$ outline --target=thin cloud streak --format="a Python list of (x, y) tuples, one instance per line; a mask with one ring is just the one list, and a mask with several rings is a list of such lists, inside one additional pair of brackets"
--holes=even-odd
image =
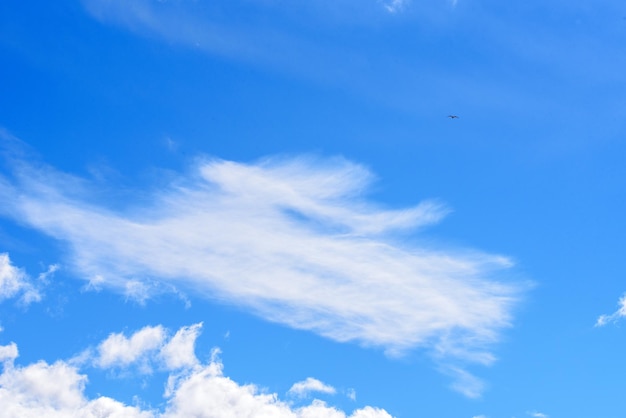
[[(402, 238), (407, 232), (439, 221), (449, 211), (437, 202), (427, 201), (409, 209), (386, 210), (362, 196), (374, 176), (362, 166), (343, 160), (292, 159), (268, 159), (251, 165), (221, 160), (201, 161), (194, 174), (155, 194), (153, 202), (118, 211), (90, 202), (88, 183), (45, 168), (36, 169), (20, 163), (12, 181), (0, 179), (0, 211), (67, 244), (72, 252), (69, 264), (78, 275), (94, 282), (94, 287), (109, 287), (143, 300), (156, 292), (178, 288), (209, 298), (232, 302), (270, 321), (313, 332), (340, 342), (352, 341), (383, 348), (391, 355), (419, 346), (430, 348), (443, 358), (447, 356), (487, 364), (491, 362), (490, 345), (498, 340), (499, 330), (510, 325), (511, 311), (520, 294), (520, 286), (492, 279), (494, 274), (512, 265), (508, 258), (471, 251), (428, 248)], [(81, 184), (85, 192), (68, 191), (67, 183)]]
[(608, 315), (606, 314), (599, 316), (595, 324), (596, 327), (606, 326), (608, 323), (615, 322), (625, 317), (626, 317), (626, 294), (620, 298), (618, 302), (619, 308), (613, 313)]
[(408, 0), (390, 0), (384, 3), (385, 10), (386, 9), (389, 13), (396, 13), (400, 12), (406, 7), (409, 2)]
[[(537, 23), (530, 20), (514, 21), (494, 14), (489, 7), (461, 13), (465, 21), (472, 19), (483, 35), (474, 42), (498, 53), (513, 66), (504, 78), (489, 67), (476, 67), (477, 72), (470, 75), (451, 72), (449, 66), (439, 66), (426, 55), (395, 53), (393, 48), (374, 48), (375, 42), (364, 42), (371, 48), (347, 47), (345, 43), (323, 41), (334, 37), (334, 33), (314, 36), (306, 29), (313, 19), (318, 21), (317, 29), (323, 30), (331, 16), (339, 15), (338, 24), (348, 25), (351, 16), (365, 16), (363, 24), (376, 28), (383, 24), (395, 25), (408, 19), (419, 19), (419, 26), (438, 28), (421, 47), (427, 49), (441, 35), (441, 23), (447, 32), (460, 13), (458, 0), (411, 3), (407, 0), (337, 1), (318, 1), (305, 3), (267, 2), (243, 2), (254, 10), (242, 20), (241, 13), (236, 13), (236, 2), (210, 2), (138, 0), (131, 2), (120, 0), (82, 0), (87, 12), (102, 23), (121, 27), (135, 33), (194, 49), (199, 52), (347, 91), (405, 113), (429, 118), (447, 111), (450, 98), (442, 99), (441, 89), (452, 93), (456, 105), (482, 109), (484, 114), (504, 113), (510, 115), (534, 117), (537, 113), (577, 116), (585, 125), (568, 123), (574, 130), (589, 129), (589, 114), (580, 111), (577, 101), (596, 97), (598, 88), (587, 91), (582, 86), (602, 80), (608, 85), (624, 82), (621, 57), (621, 45), (611, 33), (598, 38), (577, 27), (573, 32), (557, 33), (552, 30), (559, 25), (547, 21), (540, 31), (535, 31)], [(540, 69), (552, 81), (548, 92), (541, 82), (534, 88), (520, 84), (521, 70), (530, 64), (532, 72)], [(595, 116), (606, 130), (612, 117), (621, 120), (620, 107), (610, 106)], [(250, 16), (273, 16), (292, 20), (291, 29), (282, 29)], [(566, 105), (558, 98), (573, 91), (579, 92)], [(576, 6), (563, 4), (565, 13), (578, 13)], [(476, 60), (462, 60), (457, 66), (476, 66)], [(468, 48), (475, 54), (484, 54), (485, 50), (475, 45)], [(618, 10), (607, 9), (606, 13), (614, 15)], [(552, 118), (544, 122), (552, 126)], [(581, 85), (583, 79), (591, 82)]]
[(317, 392), (332, 395), (336, 394), (336, 389), (333, 387), (324, 383), (317, 379), (309, 377), (302, 381), (294, 383), (290, 389), (288, 390), (288, 394), (297, 396), (298, 397), (304, 397), (308, 396), (311, 392)]
[(468, 398), (476, 399), (481, 397), (485, 389), (485, 384), (483, 381), (472, 374), (461, 368), (453, 366), (447, 366), (441, 371), (453, 378), (453, 382), (450, 387), (455, 391), (463, 395)]

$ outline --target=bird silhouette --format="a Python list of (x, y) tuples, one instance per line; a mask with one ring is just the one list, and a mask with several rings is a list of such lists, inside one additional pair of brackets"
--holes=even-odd
[(449, 118), (453, 119), (457, 119), (460, 117), (456, 115), (448, 115)]

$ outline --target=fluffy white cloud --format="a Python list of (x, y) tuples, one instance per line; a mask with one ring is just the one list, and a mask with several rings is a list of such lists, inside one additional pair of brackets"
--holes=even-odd
[(87, 377), (78, 373), (77, 369), (62, 361), (50, 365), (44, 362), (39, 362), (23, 367), (6, 367), (0, 377), (0, 405), (2, 405), (0, 415), (4, 418), (37, 418), (41, 417), (62, 418), (70, 417), (81, 418), (146, 418), (154, 416), (150, 411), (140, 411), (137, 407), (127, 406), (110, 398), (102, 397), (92, 400), (87, 400), (83, 393)]
[(90, 197), (90, 183), (47, 169), (35, 169), (22, 163), (11, 180), (0, 181), (0, 210), (66, 243), (71, 248), (69, 265), (81, 276), (91, 278), (100, 286), (107, 286), (143, 300), (155, 291), (174, 288), (192, 289), (195, 294), (232, 302), (268, 320), (311, 331), (340, 342), (355, 341), (396, 353), (418, 346), (432, 347), (441, 357), (450, 356), (487, 364), (493, 360), (487, 348), (497, 339), (500, 329), (509, 325), (512, 308), (520, 293), (517, 285), (493, 278), (495, 273), (512, 265), (506, 257), (420, 244), (406, 232), (437, 222), (448, 212), (445, 206), (429, 200), (409, 209), (389, 210), (363, 197), (373, 176), (365, 167), (340, 159), (328, 160), (294, 159), (269, 159), (253, 164), (216, 160), (201, 162), (193, 175), (176, 180), (171, 186), (156, 193), (150, 204), (143, 200), (121, 211), (96, 204)]
[(153, 327), (147, 326), (133, 334), (129, 339), (121, 333), (112, 334), (98, 346), (98, 356), (95, 363), (100, 367), (106, 368), (111, 367), (125, 367), (140, 360), (163, 345), (165, 334), (163, 327), (159, 326)]
[(14, 296), (27, 285), (27, 276), (22, 270), (12, 265), (8, 254), (4, 253), (0, 253), (0, 300), (6, 299)]
[(614, 322), (626, 316), (626, 294), (619, 299), (618, 304), (619, 308), (613, 313), (609, 315), (601, 315), (597, 320), (595, 326), (603, 326), (611, 322)]
[(4, 346), (0, 346), (0, 363), (11, 364), (18, 356), (18, 351), (16, 343), (12, 343)]
[(198, 360), (195, 355), (195, 342), (203, 325), (199, 323), (181, 328), (172, 337), (168, 337), (168, 331), (161, 326), (147, 326), (127, 337), (122, 333), (113, 333), (97, 346), (97, 350), (88, 350), (75, 358), (75, 363), (82, 363), (89, 362), (100, 368), (117, 368), (122, 369), (136, 366), (141, 373), (151, 373), (154, 365), (160, 369), (171, 371), (192, 367), (198, 364)]
[[(261, 393), (255, 385), (240, 385), (223, 375), (222, 364), (215, 359), (208, 365), (197, 369), (189, 375), (179, 379), (175, 379), (170, 390), (172, 394), (163, 417), (172, 418), (193, 416), (208, 418), (241, 417), (260, 418), (264, 417), (283, 418), (347, 418), (346, 413), (317, 400), (306, 406), (295, 408), (284, 402), (279, 400), (276, 394)], [(392, 418), (385, 410), (367, 406), (352, 413), (348, 418)]]
[[(20, 302), (27, 305), (31, 303), (40, 301), (42, 298), (41, 288), (46, 284), (47, 278), (51, 275), (58, 269), (57, 265), (49, 266), (48, 270), (40, 274), (36, 282), (29, 277), (24, 270), (17, 267), (12, 264), (8, 253), (0, 253), (0, 302), (6, 299), (19, 296)], [(0, 183), (0, 192), (3, 190)]]
[[(4, 370), (0, 377), (0, 404), (2, 408), (0, 414), (3, 418), (55, 417), (98, 418), (182, 418), (191, 416), (201, 418), (348, 418), (392, 418), (385, 410), (368, 406), (354, 411), (351, 415), (316, 400), (309, 405), (295, 408), (280, 400), (276, 394), (264, 393), (254, 385), (240, 385), (223, 374), (223, 365), (215, 353), (208, 364), (195, 363), (193, 367), (170, 375), (164, 397), (166, 402), (163, 410), (144, 410), (139, 407), (131, 406), (107, 397), (100, 397), (91, 400), (86, 398), (84, 391), (88, 379), (86, 375), (80, 373), (76, 366), (64, 361), (58, 361), (51, 365), (42, 361), (22, 367), (13, 365), (12, 361), (17, 355), (17, 345), (0, 347), (0, 356), (4, 355)], [(183, 353), (192, 345), (201, 325), (197, 324), (182, 328), (169, 342), (184, 347)], [(174, 357), (186, 364), (190, 358), (188, 354)]]
[(528, 415), (535, 418), (548, 418), (548, 415), (545, 414), (540, 412), (528, 412)]
[(202, 323), (198, 323), (190, 326), (181, 328), (160, 350), (160, 356), (164, 362), (167, 369), (170, 370), (192, 367), (199, 363), (195, 355), (195, 342), (202, 327)]
[(328, 394), (335, 394), (337, 390), (333, 387), (324, 383), (317, 379), (310, 377), (302, 381), (294, 383), (287, 393), (296, 396), (303, 397), (307, 396), (312, 392), (318, 392)]

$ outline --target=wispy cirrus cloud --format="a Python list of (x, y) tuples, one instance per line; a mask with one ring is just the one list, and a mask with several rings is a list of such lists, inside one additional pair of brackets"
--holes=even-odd
[(400, 12), (408, 5), (409, 1), (410, 0), (389, 0), (383, 3), (384, 7), (388, 12), (392, 13), (396, 13)]
[[(349, 69), (340, 70), (323, 63), (346, 63), (345, 56), (347, 52), (335, 46), (321, 44), (318, 40), (298, 31), (289, 31), (273, 26), (268, 26), (264, 19), (255, 19), (255, 16), (282, 16), (281, 9), (277, 10), (269, 4), (243, 1), (238, 6), (251, 9), (251, 13), (236, 13), (236, 2), (212, 2), (211, 4), (187, 1), (179, 2), (162, 2), (154, 0), (138, 0), (131, 2), (120, 0), (82, 0), (85, 8), (89, 14), (102, 23), (123, 28), (139, 35), (186, 47), (207, 55), (252, 65), (282, 73), (296, 74), (307, 79), (322, 80), (338, 78), (344, 80), (351, 76)], [(284, 11), (290, 21), (293, 17), (288, 11)]]
[(454, 366), (447, 365), (442, 368), (442, 372), (452, 377), (453, 381), (451, 388), (469, 398), (480, 398), (485, 388), (485, 383), (480, 379), (462, 368)]
[[(359, 2), (351, 0), (298, 3), (235, 1), (216, 1), (212, 2), (140, 0), (130, 2), (122, 0), (81, 0), (87, 13), (104, 24), (122, 28), (136, 34), (194, 50), (202, 54), (257, 67), (274, 72), (290, 74), (302, 79), (352, 89), (371, 85), (374, 76), (377, 84), (385, 84), (390, 68), (397, 67), (385, 57), (372, 58), (363, 48), (351, 48), (334, 41), (328, 42), (337, 35), (326, 30), (338, 26), (381, 24), (381, 19), (387, 21), (407, 8), (408, 0), (374, 0)], [(316, 31), (322, 31), (313, 37), (309, 29), (312, 22), (318, 22)], [(399, 74), (412, 74), (412, 66), (398, 69)], [(287, 26), (269, 24), (275, 19), (290, 22)], [(438, 77), (438, 72), (430, 72), (431, 77)]]
[[(81, 372), (75, 361), (58, 360), (52, 364), (42, 361), (23, 366), (15, 366), (13, 362), (17, 357), (17, 346), (13, 343), (7, 346), (0, 346), (0, 360), (4, 364), (0, 379), (0, 404), (2, 408), (2, 416), (7, 418), (62, 417), (91, 418), (102, 417), (149, 418), (178, 418), (196, 416), (220, 418), (225, 416), (240, 417), (312, 418), (317, 417), (352, 418), (391, 418), (390, 414), (383, 409), (368, 406), (355, 410), (349, 415), (342, 411), (317, 400), (308, 405), (295, 408), (279, 399), (276, 394), (263, 392), (253, 384), (241, 385), (224, 375), (223, 366), (215, 349), (208, 364), (197, 363), (192, 367), (169, 375), (164, 396), (165, 404), (162, 409), (147, 409), (137, 406), (131, 406), (105, 396), (89, 399), (84, 392), (89, 377)], [(179, 329), (170, 343), (178, 336), (199, 331), (198, 324)], [(134, 332), (133, 336), (141, 335), (150, 329), (159, 329), (168, 332), (159, 325)], [(195, 336), (189, 345), (195, 351)], [(130, 367), (132, 362), (126, 362), (123, 367)], [(110, 336), (100, 346), (111, 340)], [(195, 352), (191, 352), (195, 360)]]
[(598, 317), (595, 324), (596, 327), (606, 326), (609, 323), (617, 321), (622, 318), (626, 317), (626, 294), (619, 299), (618, 304), (619, 308), (615, 312), (611, 314), (604, 314)]
[(324, 383), (317, 379), (309, 377), (302, 381), (294, 383), (290, 389), (289, 388), (288, 394), (300, 397), (305, 397), (314, 392), (328, 394), (332, 395), (336, 393), (336, 389), (333, 387)]
[(68, 264), (78, 276), (143, 300), (161, 289), (189, 289), (208, 299), (220, 299), (233, 303), (270, 321), (313, 332), (340, 342), (352, 341), (398, 354), (415, 347), (429, 348), (439, 357), (488, 364), (493, 361), (489, 346), (498, 340), (499, 331), (510, 324), (511, 312), (520, 294), (519, 285), (494, 278), (513, 264), (507, 258), (474, 251), (421, 245), (408, 232), (437, 222), (449, 211), (442, 204), (430, 200), (406, 209), (386, 209), (363, 195), (374, 176), (364, 167), (342, 159), (296, 158), (268, 159), (249, 164), (215, 159), (199, 161), (191, 175), (183, 176), (169, 186), (155, 192), (150, 202), (128, 202), (127, 208), (112, 208), (95, 202), (89, 183), (60, 173), (48, 167), (34, 168), (21, 161), (10, 178), (0, 179), (0, 211), (66, 244), (71, 249)]

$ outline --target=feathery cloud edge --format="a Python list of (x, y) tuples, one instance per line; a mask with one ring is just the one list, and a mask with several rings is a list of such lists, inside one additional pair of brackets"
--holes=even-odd
[(247, 164), (215, 159), (198, 162), (194, 173), (155, 193), (150, 203), (138, 203), (128, 208), (109, 208), (90, 199), (90, 182), (63, 174), (44, 166), (34, 167), (22, 160), (16, 162), (11, 176), (0, 177), (0, 212), (62, 241), (72, 250), (69, 265), (78, 276), (86, 277), (93, 286), (105, 286), (142, 300), (161, 290), (190, 289), (206, 298), (228, 300), (266, 319), (296, 328), (309, 330), (340, 342), (354, 341), (365, 345), (382, 347), (392, 355), (420, 346), (430, 348), (437, 357), (490, 365), (495, 360), (488, 347), (498, 340), (499, 331), (510, 324), (511, 312), (522, 291), (521, 285), (494, 278), (513, 264), (505, 257), (447, 248), (432, 249), (406, 237), (407, 232), (437, 222), (448, 212), (444, 206), (431, 200), (403, 210), (387, 210), (363, 196), (374, 176), (364, 167), (342, 159), (272, 158)]

